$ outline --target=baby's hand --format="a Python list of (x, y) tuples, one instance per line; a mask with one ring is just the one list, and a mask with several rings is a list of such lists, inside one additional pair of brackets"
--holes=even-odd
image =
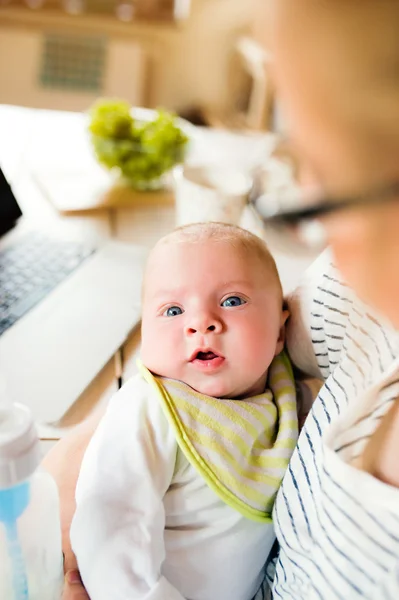
[(66, 573), (65, 580), (65, 584), (63, 593), (62, 600), (90, 600), (84, 588), (79, 575), (78, 571), (70, 571)]

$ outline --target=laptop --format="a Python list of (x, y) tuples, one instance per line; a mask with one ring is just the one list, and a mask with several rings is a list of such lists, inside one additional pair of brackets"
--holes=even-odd
[(140, 321), (140, 290), (146, 251), (143, 247), (111, 241), (98, 248), (93, 247), (84, 242), (52, 236), (51, 232), (32, 230), (25, 227), (22, 213), (11, 187), (0, 168), (0, 376), (5, 379), (8, 397), (30, 407), (36, 420), (41, 423), (58, 424), (63, 416), (120, 347)]

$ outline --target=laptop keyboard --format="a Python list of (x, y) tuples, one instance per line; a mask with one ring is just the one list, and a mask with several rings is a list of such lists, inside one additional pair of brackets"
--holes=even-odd
[(93, 248), (75, 242), (55, 240), (37, 233), (32, 232), (19, 239), (18, 242), (0, 251), (0, 335), (10, 327), (20, 318), (44, 298), (52, 290), (67, 277), (87, 258), (94, 252)]

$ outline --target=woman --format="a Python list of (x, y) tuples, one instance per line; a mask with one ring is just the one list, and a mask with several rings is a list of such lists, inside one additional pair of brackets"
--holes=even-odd
[[(305, 235), (308, 230), (301, 228), (304, 220), (319, 228), (332, 248), (339, 272), (324, 261), (322, 274), (312, 275), (306, 292), (311, 302), (301, 310), (307, 311), (315, 369), (326, 381), (308, 417), (276, 503), (274, 519), (281, 552), (274, 568), (269, 569), (274, 598), (310, 599), (399, 598), (399, 470), (396, 459), (399, 447), (399, 361), (399, 266), (399, 48), (397, 41), (399, 26), (399, 2), (393, 0), (275, 0), (271, 3), (272, 40), (274, 48), (276, 80), (293, 141), (302, 159), (324, 193), (324, 197), (303, 200), (312, 205), (273, 220), (276, 225), (297, 224), (296, 231)], [(63, 483), (64, 521), (67, 527), (73, 510), (70, 502), (80, 460), (90, 434), (90, 426), (77, 437), (60, 445), (47, 464)], [(64, 600), (87, 597), (79, 582), (66, 586)], [(361, 301), (368, 302), (388, 321), (383, 323)], [(65, 468), (65, 443), (77, 454), (74, 461), (69, 453)], [(72, 555), (66, 552), (66, 569), (74, 568)], [(69, 572), (67, 582), (78, 574)], [(361, 300), (349, 291), (348, 283)]]

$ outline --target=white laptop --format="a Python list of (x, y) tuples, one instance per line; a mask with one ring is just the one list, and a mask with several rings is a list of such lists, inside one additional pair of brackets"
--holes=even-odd
[(7, 389), (11, 399), (30, 406), (37, 421), (44, 423), (57, 423), (126, 339), (140, 319), (140, 288), (146, 252), (145, 248), (117, 242), (109, 242), (97, 249), (67, 239), (51, 238), (47, 232), (23, 232), (21, 210), (8, 183), (0, 169), (0, 376), (5, 378)]

